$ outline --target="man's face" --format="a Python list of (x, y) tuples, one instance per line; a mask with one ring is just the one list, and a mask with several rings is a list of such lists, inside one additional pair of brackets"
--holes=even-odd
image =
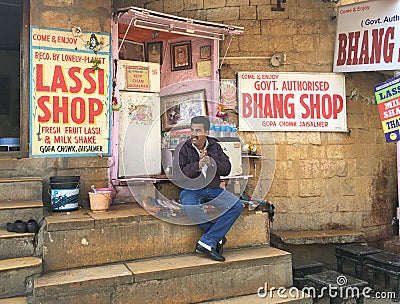
[(204, 148), (205, 142), (206, 142), (206, 138), (208, 134), (208, 131), (205, 131), (204, 126), (203, 124), (191, 124), (191, 138), (192, 142), (196, 147), (201, 149)]

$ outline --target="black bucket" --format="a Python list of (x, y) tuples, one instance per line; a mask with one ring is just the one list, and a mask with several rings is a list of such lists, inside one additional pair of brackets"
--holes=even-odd
[(74, 211), (78, 209), (79, 193), (79, 186), (80, 176), (55, 176), (50, 178), (50, 188), (51, 206), (53, 211)]

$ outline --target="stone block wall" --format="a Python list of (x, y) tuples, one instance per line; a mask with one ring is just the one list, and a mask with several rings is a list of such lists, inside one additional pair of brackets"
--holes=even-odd
[(91, 184), (98, 188), (108, 187), (108, 177), (109, 163), (108, 158), (103, 157), (59, 157), (57, 158), (28, 158), (16, 159), (0, 158), (0, 175), (2, 178), (15, 177), (43, 177), (43, 191), (42, 196), (45, 208), (49, 210), (51, 205), (50, 203), (49, 184), (51, 176), (80, 176), (79, 195), (79, 206), (88, 206), (88, 194)]
[[(49, 180), (51, 176), (65, 175), (70, 176), (78, 175), (81, 177), (80, 190), (80, 204), (84, 205), (88, 205), (88, 193), (92, 184), (96, 187), (108, 187), (109, 166), (109, 162), (108, 158), (95, 157), (59, 157), (51, 158), (36, 158), (12, 159), (0, 158), (0, 175), (3, 177), (11, 177), (28, 176), (42, 177), (44, 181), (43, 196), (44, 203), (46, 207), (50, 207)], [(83, 31), (104, 32), (110, 32), (111, 28), (111, 18), (113, 9), (111, 0), (30, 0), (30, 24), (34, 26), (63, 29), (70, 29), (74, 26), (80, 26)]]
[[(308, 132), (240, 133), (245, 142), (258, 145), (266, 159), (256, 161), (256, 178), (251, 180), (248, 187), (254, 195), (273, 201), (276, 207), (274, 230), (291, 230), (341, 228), (353, 228), (365, 232), (369, 241), (378, 241), (392, 233), (391, 220), (397, 200), (396, 144), (386, 144), (374, 98), (373, 86), (393, 76), (389, 74), (356, 72), (346, 74), (347, 117), (349, 133)], [(221, 70), (221, 78), (234, 79), (237, 72), (245, 71), (286, 72), (332, 72), (336, 25), (335, 3), (318, 0), (287, 0), (283, 11), (274, 11), (270, 1), (260, 0), (166, 0), (144, 1), (118, 0), (115, 6), (124, 7), (133, 5), (171, 14), (208, 21), (235, 25), (244, 27), (244, 33), (237, 37), (228, 37), (221, 43), (220, 57), (267, 57), (279, 52), (285, 52), (286, 60), (282, 66), (274, 69), (267, 58), (259, 59), (224, 60)]]

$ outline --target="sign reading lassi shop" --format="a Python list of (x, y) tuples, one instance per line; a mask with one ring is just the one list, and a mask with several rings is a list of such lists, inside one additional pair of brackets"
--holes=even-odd
[(377, 99), (378, 108), (382, 124), (386, 139), (386, 142), (396, 141), (400, 140), (400, 76), (388, 80), (378, 85), (374, 86), (376, 101)]
[(238, 77), (239, 128), (240, 131), (328, 131), (347, 132), (346, 115), (345, 80), (343, 75), (328, 73), (282, 73), (260, 72), (239, 72)]
[(72, 31), (31, 27), (30, 45), (31, 71), (31, 94), (30, 151), (32, 157), (53, 156), (77, 156), (110, 155), (110, 90), (111, 86), (110, 71), (110, 35), (103, 33), (82, 33), (78, 36), (74, 35)]

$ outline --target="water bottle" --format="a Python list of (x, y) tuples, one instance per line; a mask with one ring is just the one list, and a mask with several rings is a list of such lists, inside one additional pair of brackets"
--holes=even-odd
[(228, 119), (225, 123), (225, 129), (226, 127), (225, 134), (226, 137), (230, 137), (231, 135), (231, 127), (229, 122)]
[(211, 137), (215, 137), (216, 136), (215, 133), (215, 127), (214, 123), (215, 123), (214, 119), (210, 119), (210, 125), (209, 134)]
[(226, 123), (226, 122), (222, 120), (221, 123), (221, 137), (226, 137), (227, 128)]
[(237, 128), (235, 123), (232, 119), (231, 121), (230, 126), (230, 135), (231, 137), (235, 137), (236, 139), (237, 135)]
[(215, 127), (215, 137), (221, 137), (221, 123), (219, 118), (217, 118), (215, 124), (214, 129)]

